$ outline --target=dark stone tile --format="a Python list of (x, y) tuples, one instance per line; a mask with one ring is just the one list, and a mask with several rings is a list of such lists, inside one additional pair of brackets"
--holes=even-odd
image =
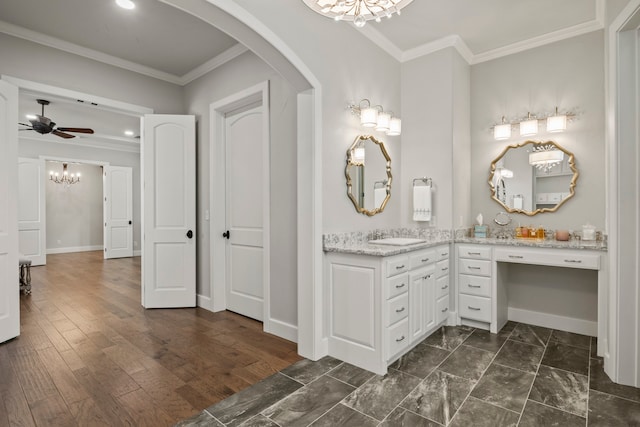
[(514, 427), (518, 424), (519, 414), (490, 404), (480, 400), (471, 397), (466, 400), (449, 425), (451, 427), (466, 427), (470, 426), (479, 427)]
[(599, 357), (597, 354), (597, 338), (595, 337), (591, 337), (590, 356), (590, 357), (594, 358), (598, 358)]
[(332, 377), (358, 388), (376, 375), (371, 372), (345, 362), (332, 370), (328, 374)]
[(436, 370), (424, 380), (419, 385), (400, 405), (402, 407), (429, 419), (445, 425), (449, 422), (458, 409), (462, 404), (473, 386), (473, 381), (451, 375), (439, 370)]
[(325, 357), (315, 362), (307, 359), (304, 359), (295, 363), (280, 371), (283, 374), (295, 380), (304, 384), (308, 384), (336, 367), (344, 362), (329, 356), (325, 356)]
[(472, 347), (462, 345), (453, 352), (439, 368), (439, 370), (461, 377), (472, 380), (478, 380), (489, 365), (494, 357), (494, 353)]
[(495, 353), (498, 352), (505, 342), (511, 332), (503, 333), (493, 334), (488, 331), (477, 329), (464, 341), (464, 344), (470, 346)]
[(591, 349), (590, 348), (591, 337), (590, 336), (573, 333), (569, 332), (554, 330), (551, 336), (550, 341), (555, 342), (559, 342), (563, 344), (574, 346), (587, 349)]
[(203, 411), (186, 420), (184, 420), (176, 424), (175, 427), (224, 427), (224, 425), (217, 421), (209, 414)]
[(512, 411), (521, 412), (526, 400), (535, 375), (503, 366), (492, 364), (472, 391), (471, 395), (479, 399)]
[(512, 321), (508, 321), (498, 333), (505, 333), (511, 334), (511, 333), (519, 323)]
[(588, 375), (589, 365), (589, 350), (566, 345), (552, 341), (547, 347), (543, 358), (541, 364), (565, 370), (584, 375)]
[(438, 427), (441, 425), (418, 415), (403, 408), (397, 407), (392, 413), (388, 415), (384, 422), (380, 424), (380, 427)]
[(348, 406), (374, 418), (381, 421), (417, 386), (420, 381), (418, 378), (390, 368), (387, 375), (383, 376), (377, 376), (362, 386), (345, 399), (343, 403)]
[(342, 404), (338, 404), (328, 412), (310, 425), (314, 427), (333, 427), (337, 426), (354, 427), (374, 427), (378, 425), (378, 421), (354, 410)]
[(424, 379), (441, 363), (451, 354), (451, 352), (421, 343), (409, 352), (404, 355), (391, 365), (391, 368), (399, 370)]
[(582, 417), (586, 417), (588, 394), (588, 378), (585, 376), (549, 367), (542, 365), (539, 370), (530, 393), (529, 399), (575, 414)]
[(352, 392), (356, 389), (349, 385), (328, 376), (322, 376), (315, 381), (300, 389), (262, 412), (262, 414), (266, 416), (279, 425), (295, 425), (306, 426), (317, 419)]
[(535, 373), (542, 358), (544, 352), (544, 348), (516, 341), (508, 340), (497, 355), (495, 359), (495, 363), (514, 368), (523, 370), (528, 372)]
[(250, 419), (239, 426), (242, 427), (280, 427), (276, 423), (271, 420), (263, 415), (259, 414)]
[(442, 326), (423, 341), (423, 343), (449, 351), (453, 350), (457, 347), (472, 333), (474, 329), (464, 326)]
[(614, 383), (604, 371), (604, 362), (602, 358), (595, 359), (591, 358), (590, 361), (590, 388), (601, 392), (640, 402), (640, 388), (637, 388)]
[(302, 387), (302, 384), (278, 373), (277, 373), (233, 395), (228, 398), (209, 407), (207, 411), (226, 425), (235, 426), (251, 418), (270, 406)]
[(618, 427), (640, 426), (640, 403), (631, 401), (610, 395), (591, 390), (589, 400), (588, 427)]
[(528, 400), (518, 427), (584, 427), (586, 423), (586, 419), (582, 417), (540, 404), (536, 402)]
[(547, 328), (524, 324), (517, 324), (514, 329), (509, 339), (511, 339), (526, 343), (543, 347), (546, 346), (548, 340), (551, 334), (552, 330)]

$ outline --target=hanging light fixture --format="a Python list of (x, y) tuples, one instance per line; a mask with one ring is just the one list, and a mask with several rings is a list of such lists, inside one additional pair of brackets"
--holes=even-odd
[(391, 18), (394, 13), (400, 15), (400, 10), (412, 2), (414, 0), (303, 0), (307, 6), (316, 12), (324, 16), (332, 18), (336, 21), (353, 21), (356, 26), (361, 28), (370, 20), (381, 21), (383, 17)]
[(553, 145), (549, 144), (538, 147), (534, 147), (532, 152), (529, 155), (529, 164), (540, 170), (547, 172), (551, 170), (556, 165), (561, 163), (564, 159), (564, 152), (557, 149)]
[(80, 173), (75, 173), (77, 174), (72, 173), (69, 175), (67, 163), (63, 163), (63, 171), (61, 177), (58, 172), (50, 171), (50, 180), (58, 184), (64, 184), (65, 186), (69, 186), (76, 183), (80, 182)]
[(537, 118), (531, 116), (531, 113), (529, 112), (526, 120), (520, 122), (519, 126), (520, 132), (520, 136), (532, 136), (538, 134), (538, 122)]
[(511, 138), (511, 130), (512, 128), (511, 123), (507, 123), (504, 116), (502, 116), (501, 124), (495, 125), (493, 130), (494, 132), (494, 138), (497, 140), (505, 140)]
[(384, 132), (390, 136), (396, 136), (401, 134), (401, 119), (393, 116), (393, 113), (389, 111), (385, 111), (381, 105), (376, 105), (372, 106), (370, 100), (365, 98), (361, 100), (358, 104), (353, 103), (347, 104), (347, 109), (351, 111), (352, 114), (360, 117), (360, 122), (361, 126), (369, 128), (375, 128), (376, 131)]
[(388, 132), (390, 128), (391, 114), (383, 111), (383, 112), (378, 113), (378, 117), (377, 122), (376, 131), (387, 132)]
[(387, 135), (392, 136), (397, 136), (401, 134), (401, 119), (396, 117), (392, 117), (390, 121), (390, 127), (388, 133), (387, 131)]
[(567, 126), (567, 114), (559, 114), (557, 106), (555, 109), (555, 115), (548, 117), (546, 121), (547, 127), (547, 131), (552, 133), (565, 131)]

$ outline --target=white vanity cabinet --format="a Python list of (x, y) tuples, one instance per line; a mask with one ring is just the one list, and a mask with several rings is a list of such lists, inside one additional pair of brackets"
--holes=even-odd
[(489, 330), (492, 319), (492, 248), (488, 246), (474, 245), (457, 245), (457, 266), (458, 288), (458, 311), (463, 323)]
[(441, 246), (418, 250), (388, 257), (329, 252), (325, 256), (325, 296), (329, 313), (326, 324), (329, 355), (379, 374), (387, 373), (387, 366), (422, 340), (448, 319), (449, 303), (448, 281), (449, 261), (449, 244)]

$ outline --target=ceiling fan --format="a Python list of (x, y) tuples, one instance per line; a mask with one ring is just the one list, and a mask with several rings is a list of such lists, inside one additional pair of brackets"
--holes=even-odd
[(49, 101), (42, 99), (37, 99), (37, 103), (42, 106), (42, 111), (41, 115), (36, 115), (36, 118), (29, 120), (31, 124), (20, 123), (18, 125), (27, 126), (27, 129), (19, 129), (23, 131), (33, 130), (41, 134), (48, 134), (50, 133), (66, 139), (74, 138), (76, 136), (66, 132), (82, 133), (89, 134), (94, 134), (93, 129), (87, 128), (65, 127), (56, 127), (56, 123), (51, 121), (52, 120), (44, 116), (44, 110), (45, 106), (50, 104)]

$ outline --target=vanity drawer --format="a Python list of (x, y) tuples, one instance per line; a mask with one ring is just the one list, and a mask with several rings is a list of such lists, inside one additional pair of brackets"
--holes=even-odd
[(459, 288), (459, 292), (467, 294), (480, 296), (491, 297), (491, 277), (474, 276), (474, 275), (459, 274), (458, 278)]
[(482, 259), (487, 260), (491, 260), (491, 247), (485, 247), (464, 245), (460, 245), (458, 248), (458, 254), (460, 258)]
[(388, 361), (404, 350), (409, 345), (409, 319), (406, 318), (387, 329), (388, 357)]
[(459, 297), (459, 305), (460, 317), (491, 323), (491, 299), (483, 297), (460, 294)]
[(449, 294), (449, 275), (446, 275), (436, 280), (436, 299), (438, 299), (444, 296)]
[(388, 318), (387, 327), (394, 324), (408, 315), (408, 293), (404, 293), (388, 301), (387, 305), (388, 311)]
[(437, 261), (435, 275), (436, 273), (436, 278), (439, 278), (444, 276), (448, 274), (449, 270), (449, 261), (450, 260), (446, 259), (438, 262)]
[(415, 254), (410, 257), (410, 269), (413, 270), (432, 263), (436, 262), (436, 251), (432, 249), (433, 250), (422, 251), (419, 253)]
[(395, 258), (390, 260), (386, 262), (386, 267), (387, 277), (391, 277), (404, 272), (408, 271), (410, 266), (409, 262), (409, 258), (405, 256), (406, 257)]
[(507, 262), (542, 265), (598, 270), (600, 269), (600, 254), (586, 253), (574, 250), (567, 250), (561, 249), (555, 250), (513, 249), (501, 248), (495, 250), (495, 260), (501, 262)]
[(491, 261), (483, 260), (459, 259), (459, 273), (468, 274), (488, 276), (492, 275), (491, 274)]
[(446, 295), (437, 300), (436, 305), (436, 323), (440, 323), (446, 319), (447, 319), (449, 312), (449, 297), (450, 296)]
[(394, 277), (387, 280), (387, 285), (388, 289), (387, 294), (387, 299), (390, 299), (396, 296), (407, 292), (408, 288), (409, 278), (409, 274), (404, 274), (399, 276)]
[(439, 260), (441, 260), (448, 259), (450, 251), (449, 246), (445, 246), (437, 248), (437, 255)]

